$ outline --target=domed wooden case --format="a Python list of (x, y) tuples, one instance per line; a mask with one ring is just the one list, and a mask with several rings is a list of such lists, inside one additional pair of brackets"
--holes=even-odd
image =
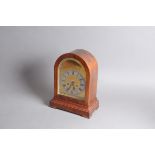
[[(63, 54), (56, 60), (54, 68), (54, 96), (52, 100), (50, 102), (50, 106), (54, 108), (57, 108), (63, 110), (80, 115), (87, 118), (91, 118), (90, 117), (94, 111), (95, 110), (99, 107), (99, 103), (97, 98), (96, 97), (97, 88), (98, 68), (97, 62), (95, 58), (91, 53), (87, 51), (82, 49), (77, 49), (79, 50), (75, 50), (72, 52)], [(76, 87), (75, 89), (74, 87), (74, 81), (71, 81), (67, 89), (66, 86), (69, 82), (64, 84), (63, 85), (65, 85), (63, 89), (63, 87), (61, 83), (61, 79), (65, 78), (66, 77), (70, 77), (67, 79), (71, 79), (75, 77), (73, 76), (68, 74), (75, 74), (76, 73), (79, 77), (79, 81), (76, 81), (78, 89), (79, 89), (77, 94)], [(65, 92), (70, 88), (73, 87), (74, 89), (70, 93)], [(64, 75), (64, 77), (63, 78), (63, 74), (67, 74), (69, 75)], [(67, 71), (67, 70), (71, 70), (72, 71)], [(82, 86), (82, 82), (83, 80), (83, 84)], [(65, 89), (66, 91), (63, 90)]]

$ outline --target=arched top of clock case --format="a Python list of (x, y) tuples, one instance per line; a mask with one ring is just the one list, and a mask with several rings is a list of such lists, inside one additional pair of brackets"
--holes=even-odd
[(97, 62), (94, 56), (89, 52), (85, 50), (81, 49), (76, 49), (78, 50), (75, 50), (69, 53), (66, 53), (62, 55), (56, 60), (55, 64), (55, 68), (59, 68), (58, 67), (62, 60), (64, 60), (66, 58), (73, 58), (78, 60), (83, 65), (86, 70), (86, 72), (90, 75), (93, 70), (97, 70), (98, 67)]

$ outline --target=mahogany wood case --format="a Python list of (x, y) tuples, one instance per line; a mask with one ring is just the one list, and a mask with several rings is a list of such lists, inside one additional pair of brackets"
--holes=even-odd
[[(96, 99), (97, 86), (98, 70), (98, 66), (97, 62), (95, 58), (91, 53), (87, 51), (82, 49), (77, 49), (79, 50), (74, 50), (73, 52), (62, 54), (56, 61), (54, 67), (54, 96), (52, 100), (50, 102), (50, 106), (53, 108), (57, 108), (63, 110), (80, 115), (81, 116), (88, 118), (90, 118), (90, 117), (94, 111), (95, 110), (99, 107), (99, 102), (97, 98)], [(60, 62), (66, 58), (73, 58), (77, 60), (82, 64), (85, 69), (86, 75), (85, 95), (85, 96), (84, 100), (80, 100), (65, 96), (59, 94), (58, 91), (58, 69)]]

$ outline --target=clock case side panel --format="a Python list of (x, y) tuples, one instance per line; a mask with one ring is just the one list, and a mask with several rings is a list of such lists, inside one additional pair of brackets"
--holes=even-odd
[(97, 102), (98, 105), (98, 100), (96, 96), (97, 92), (97, 88), (98, 72), (98, 66), (96, 58), (89, 52), (85, 50), (81, 49), (76, 49), (78, 50), (74, 50), (73, 53), (74, 53), (82, 58), (86, 64), (88, 68), (89, 72), (89, 82), (90, 80), (89, 86), (87, 92), (89, 93), (88, 96), (88, 104), (94, 104), (92, 103)]

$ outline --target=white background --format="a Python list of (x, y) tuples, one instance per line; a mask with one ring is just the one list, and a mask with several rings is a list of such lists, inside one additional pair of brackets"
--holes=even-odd
[[(155, 128), (155, 98), (154, 94), (155, 86), (154, 77), (155, 79), (154, 69), (155, 63), (154, 59), (155, 43), (155, 27), (106, 27), (101, 27), (0, 27), (0, 54), (1, 52), (0, 71), (1, 75), (0, 80), (0, 128), (111, 128)], [(50, 108), (48, 105), (49, 100), (53, 97), (53, 71), (54, 63), (57, 57), (66, 52), (69, 52), (77, 48), (89, 50), (98, 60), (99, 70), (98, 91), (97, 96), (100, 103), (100, 108), (96, 111), (91, 119), (87, 119), (70, 113)]]

